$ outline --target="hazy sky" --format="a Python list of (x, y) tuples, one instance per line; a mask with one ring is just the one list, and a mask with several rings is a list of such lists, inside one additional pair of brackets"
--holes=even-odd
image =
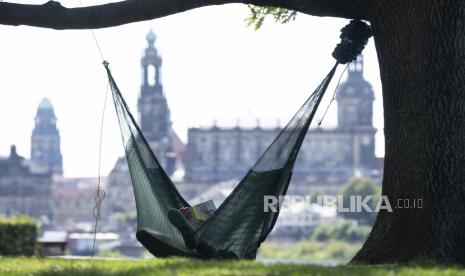
[[(257, 118), (261, 118), (262, 126), (275, 126), (278, 118), (283, 126), (328, 72), (334, 62), (331, 53), (339, 40), (339, 31), (349, 20), (321, 18), (299, 14), (295, 22), (283, 25), (274, 23), (269, 19), (258, 32), (246, 27), (244, 20), (249, 14), (247, 6), (237, 4), (202, 8), (160, 19), (95, 31), (105, 57), (110, 63), (115, 78), (133, 113), (138, 117), (136, 105), (141, 83), (140, 59), (146, 46), (145, 36), (151, 27), (157, 35), (156, 45), (163, 59), (162, 76), (165, 93), (170, 107), (174, 129), (185, 142), (188, 127), (211, 125), (215, 119), (220, 126), (233, 126), (239, 118), (243, 126), (254, 126)], [(0, 138), (0, 155), (8, 156), (10, 145), (16, 144), (20, 155), (30, 158), (30, 140), (36, 111), (41, 98), (47, 96), (54, 106), (60, 132), (65, 176), (93, 176), (97, 175), (99, 129), (107, 80), (98, 51), (89, 31), (57, 31), (38, 28), (0, 26), (2, 41), (0, 56), (0, 89), (2, 97), (0, 103), (0, 124), (2, 131)], [(112, 101), (108, 98), (103, 139), (102, 175), (108, 174), (118, 157), (124, 153)], [(378, 128), (376, 152), (378, 156), (384, 155), (381, 91), (377, 61), (372, 39), (365, 51), (365, 77), (374, 87), (376, 98), (374, 109), (374, 125)], [(334, 103), (322, 127), (334, 127), (336, 123), (336, 106)], [(332, 94), (330, 89), (320, 109), (324, 109)], [(78, 1), (61, 1), (64, 6), (76, 6)], [(22, 1), (29, 3), (42, 3), (45, 1)], [(86, 4), (108, 1), (85, 1)]]

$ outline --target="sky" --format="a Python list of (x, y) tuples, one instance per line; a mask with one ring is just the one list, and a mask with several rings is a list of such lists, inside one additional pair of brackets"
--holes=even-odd
[[(246, 5), (232, 4), (222, 6), (206, 7), (154, 20), (95, 30), (95, 34), (105, 59), (109, 61), (113, 74), (132, 112), (138, 117), (136, 105), (141, 83), (141, 72), (140, 60), (147, 45), (145, 37), (151, 27), (157, 36), (156, 45), (163, 60), (161, 76), (170, 109), (174, 129), (183, 141), (187, 142), (187, 128), (192, 127), (211, 126), (215, 120), (218, 126), (235, 126), (237, 122), (246, 127), (255, 126), (258, 117), (262, 126), (284, 125), (327, 74), (335, 61), (330, 55), (339, 40), (339, 31), (349, 21), (335, 18), (322, 18), (299, 14), (294, 22), (287, 24), (277, 24), (268, 19), (258, 32), (247, 26), (244, 20), (250, 14)], [(48, 97), (53, 104), (61, 137), (61, 146), (65, 176), (76, 177), (96, 176), (98, 172), (100, 131), (107, 81), (101, 58), (90, 30), (70, 30), (60, 31), (31, 27), (0, 26), (2, 40), (0, 55), (0, 124), (2, 131), (0, 138), (0, 156), (8, 156), (11, 145), (15, 144), (20, 155), (30, 158), (30, 140), (38, 105), (43, 97)], [(364, 52), (364, 76), (373, 86), (376, 99), (374, 103), (374, 124), (378, 131), (376, 135), (376, 156), (384, 156), (383, 115), (378, 63), (372, 38)], [(118, 158), (124, 154), (113, 104), (108, 96), (103, 126), (101, 175), (108, 175)], [(335, 84), (343, 69), (341, 65), (320, 107), (319, 118), (331, 99)], [(321, 127), (336, 127), (337, 107), (333, 103)], [(66, 7), (79, 6), (79, 1), (60, 1)], [(86, 5), (112, 1), (84, 1)], [(22, 1), (41, 4), (45, 1)]]

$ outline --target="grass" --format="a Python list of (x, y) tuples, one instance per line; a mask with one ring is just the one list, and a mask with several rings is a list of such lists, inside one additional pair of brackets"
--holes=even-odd
[(265, 265), (252, 261), (204, 261), (181, 258), (138, 260), (66, 259), (14, 258), (0, 258), (0, 275), (83, 275), (190, 275), (375, 275), (386, 275), (390, 276), (403, 275), (415, 276), (420, 275), (465, 275), (465, 269), (457, 268), (424, 267), (414, 266), (407, 267), (399, 266), (348, 266), (326, 267), (314, 265), (293, 265), (289, 264)]
[(295, 243), (266, 242), (260, 247), (259, 254), (259, 258), (286, 259), (317, 261), (333, 260), (339, 263), (345, 263), (349, 261), (361, 247), (363, 243), (353, 243), (337, 240), (331, 240), (323, 242), (312, 240), (308, 240)]

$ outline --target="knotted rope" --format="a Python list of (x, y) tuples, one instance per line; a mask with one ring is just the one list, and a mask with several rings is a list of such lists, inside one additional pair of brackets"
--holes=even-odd
[(362, 21), (358, 20), (351, 20), (349, 24), (342, 28), (340, 37), (342, 41), (337, 45), (332, 54), (339, 64), (346, 64), (357, 59), (357, 56), (360, 55), (363, 50), (367, 44), (369, 39), (372, 35), (371, 27), (366, 23)]

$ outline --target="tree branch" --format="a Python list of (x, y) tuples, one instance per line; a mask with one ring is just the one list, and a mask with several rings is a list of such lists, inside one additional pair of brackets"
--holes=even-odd
[(253, 4), (259, 6), (270, 6), (286, 8), (310, 15), (350, 18), (367, 19), (367, 0), (127, 0), (125, 1), (79, 8), (65, 8), (58, 2), (50, 1), (42, 5), (19, 4), (4, 2), (0, 2), (0, 24), (17, 26), (25, 25), (55, 29), (97, 29), (158, 18), (205, 6), (235, 3)]

